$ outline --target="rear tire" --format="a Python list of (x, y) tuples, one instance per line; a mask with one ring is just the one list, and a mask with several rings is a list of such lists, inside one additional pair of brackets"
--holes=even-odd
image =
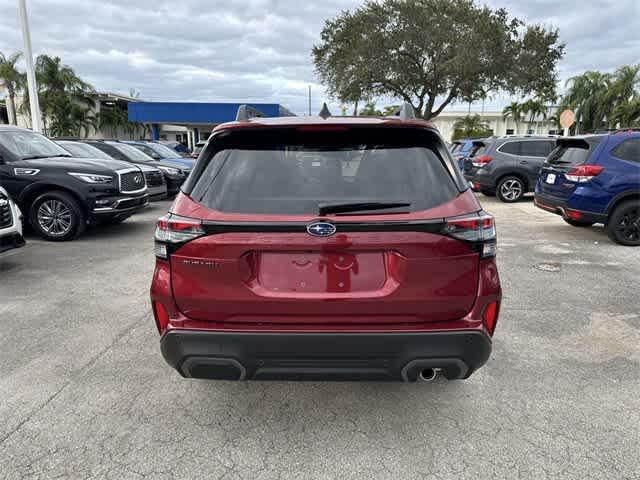
[(640, 246), (640, 200), (628, 200), (616, 206), (609, 218), (606, 227), (607, 234), (611, 240), (619, 244), (627, 246)]
[(495, 190), (487, 189), (480, 189), (480, 192), (484, 195), (489, 197), (493, 197), (497, 195), (496, 194)]
[(71, 195), (65, 192), (59, 191), (49, 191), (37, 197), (31, 206), (29, 213), (29, 218), (30, 224), (36, 233), (46, 240), (53, 241), (68, 241), (76, 238), (86, 229), (86, 216), (82, 208), (76, 199)]
[(589, 227), (593, 226), (595, 222), (588, 222), (580, 221), (564, 218), (562, 219), (568, 224), (575, 227)]
[(506, 176), (499, 181), (496, 190), (496, 194), (501, 201), (507, 203), (513, 203), (522, 199), (526, 191), (526, 186), (523, 180), (515, 176)]

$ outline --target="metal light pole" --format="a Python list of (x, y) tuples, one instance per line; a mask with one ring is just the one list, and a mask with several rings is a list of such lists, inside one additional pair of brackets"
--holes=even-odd
[(41, 117), (37, 91), (38, 92), (35, 75), (28, 22), (25, 0), (18, 0), (19, 11), (23, 37), (24, 47), (24, 55), (26, 64), (27, 76), (32, 125), (32, 129), (37, 132), (42, 132)]

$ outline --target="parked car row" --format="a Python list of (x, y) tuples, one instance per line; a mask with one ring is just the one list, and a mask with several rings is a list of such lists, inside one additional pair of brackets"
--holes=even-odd
[(586, 135), (574, 137), (512, 136), (494, 137), (472, 141), (472, 145), (464, 159), (463, 175), (474, 189), (488, 196), (495, 195), (504, 202), (517, 202), (528, 192), (535, 192), (535, 205), (560, 216), (570, 225), (578, 227), (588, 227), (597, 223), (604, 224), (609, 237), (617, 243), (632, 246), (640, 246), (640, 132), (631, 130), (620, 130), (612, 133)]
[(191, 171), (193, 160), (181, 157), (174, 159), (155, 159), (145, 154), (142, 149), (153, 142), (126, 142), (103, 140), (57, 139), (53, 141), (34, 131), (4, 125), (0, 127), (0, 181), (5, 199), (0, 198), (0, 204), (8, 203), (8, 198), (13, 198), (22, 214), (32, 229), (44, 239), (55, 241), (71, 240), (79, 236), (89, 224), (119, 223), (148, 205), (149, 201), (175, 195)]

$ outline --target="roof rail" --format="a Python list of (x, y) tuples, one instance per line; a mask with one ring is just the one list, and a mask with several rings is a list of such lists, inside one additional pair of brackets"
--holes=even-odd
[(261, 112), (250, 105), (243, 104), (238, 107), (236, 118), (236, 121), (240, 122), (243, 121), (247, 121), (251, 118), (260, 117), (266, 116)]
[(506, 134), (495, 137), (494, 138), (504, 139), (509, 138), (519, 137), (526, 138), (556, 138), (560, 136), (561, 135), (549, 134)]
[(613, 132), (612, 133), (616, 134), (625, 133), (640, 132), (640, 128), (636, 127), (630, 127), (626, 128), (621, 128), (617, 129)]
[(413, 106), (407, 102), (403, 102), (403, 104), (396, 109), (391, 116), (398, 116), (402, 120), (412, 120), (416, 119), (416, 115)]
[(327, 106), (326, 102), (324, 102), (321, 110), (318, 115), (322, 118), (325, 119), (326, 119), (332, 115)]

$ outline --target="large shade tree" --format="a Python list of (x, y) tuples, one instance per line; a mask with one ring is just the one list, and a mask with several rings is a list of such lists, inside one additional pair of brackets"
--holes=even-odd
[(312, 54), (316, 70), (331, 95), (343, 102), (353, 102), (378, 96), (394, 97), (410, 103), (423, 118), (428, 119), (436, 116), (454, 100), (472, 101), (484, 97), (490, 92), (502, 92), (546, 98), (553, 96), (556, 83), (556, 64), (563, 54), (564, 46), (558, 42), (558, 32), (510, 18), (505, 10), (479, 6), (472, 0), (383, 0), (379, 2), (368, 1), (359, 9), (344, 12), (337, 17), (326, 21), (318, 44), (313, 47)]

